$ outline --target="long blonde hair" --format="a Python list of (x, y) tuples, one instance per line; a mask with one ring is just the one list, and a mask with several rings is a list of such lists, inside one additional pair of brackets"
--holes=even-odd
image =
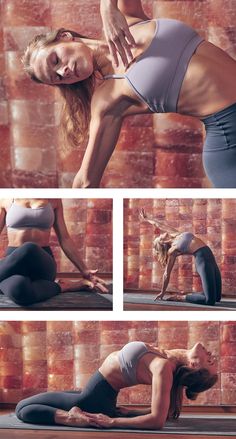
[(162, 240), (162, 235), (161, 235), (154, 239), (153, 244), (153, 248), (156, 256), (158, 260), (162, 267), (165, 267), (168, 261), (169, 256), (168, 253), (168, 252), (171, 247), (171, 243), (169, 240), (167, 241)]
[(218, 378), (217, 374), (211, 374), (208, 369), (202, 368), (196, 370), (186, 366), (179, 366), (174, 373), (173, 382), (170, 398), (170, 405), (169, 409), (168, 418), (172, 418), (177, 419), (179, 416), (181, 411), (183, 398), (184, 388), (186, 397), (191, 400), (195, 400), (200, 392), (205, 391), (209, 389), (217, 382)]
[[(61, 130), (68, 144), (75, 148), (84, 142), (87, 135), (91, 112), (91, 101), (95, 86), (95, 73), (93, 72), (91, 76), (82, 81), (70, 84), (56, 84), (56, 86), (59, 90), (62, 97), (63, 103), (61, 117)], [(24, 69), (29, 75), (31, 79), (39, 83), (42, 83), (36, 76), (31, 64), (31, 59), (33, 52), (40, 49), (51, 45), (58, 42), (60, 35), (64, 32), (70, 32), (72, 36), (82, 38), (88, 38), (76, 32), (61, 28), (57, 30), (35, 36), (28, 45), (22, 58)]]

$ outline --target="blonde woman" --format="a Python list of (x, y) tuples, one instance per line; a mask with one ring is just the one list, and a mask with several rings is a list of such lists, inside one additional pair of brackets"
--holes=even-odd
[[(103, 280), (96, 276), (96, 270), (90, 270), (81, 258), (75, 245), (68, 232), (64, 219), (62, 202), (58, 199), (2, 199), (0, 202), (0, 234), (6, 225), (7, 230), (8, 246), (5, 253), (5, 257), (0, 260), (0, 291), (12, 300), (19, 305), (26, 306), (48, 299), (62, 292), (73, 291), (77, 291), (86, 288), (97, 289), (102, 292), (108, 291)], [(52, 228), (55, 230), (60, 245), (65, 254), (68, 258), (76, 267), (81, 272), (83, 279), (73, 283), (66, 281), (55, 282), (56, 274), (56, 263), (51, 249), (49, 245), (50, 235)]]
[(154, 226), (156, 231), (159, 235), (154, 240), (153, 247), (158, 260), (165, 269), (163, 276), (161, 292), (157, 295), (155, 300), (164, 298), (169, 282), (171, 273), (177, 257), (184, 255), (190, 255), (194, 256), (196, 269), (201, 279), (203, 291), (202, 293), (196, 293), (176, 295), (171, 296), (168, 300), (184, 301), (204, 305), (213, 305), (221, 300), (221, 275), (214, 256), (210, 248), (206, 245), (204, 241), (190, 232), (181, 232), (164, 222), (148, 217), (143, 208), (141, 211), (141, 219), (149, 223)]
[[(215, 360), (211, 353), (201, 343), (197, 343), (190, 349), (174, 349), (168, 350), (155, 347), (141, 341), (134, 341), (125, 345), (121, 350), (111, 353), (104, 361), (98, 371), (93, 374), (82, 392), (49, 392), (36, 395), (21, 401), (16, 408), (16, 415), (21, 421), (35, 424), (60, 425), (87, 427), (146, 429), (162, 429), (167, 419), (177, 419), (181, 413), (183, 393), (190, 399), (195, 400), (199, 393), (211, 388), (217, 382), (217, 369)], [(125, 408), (115, 406), (120, 389), (133, 387), (138, 384), (144, 384), (152, 386), (152, 400), (150, 409), (131, 411)]]
[[(119, 12), (118, 21), (123, 17), (128, 26), (133, 39), (132, 41), (123, 26), (123, 39), (115, 36), (108, 41), (88, 38), (72, 30), (60, 29), (35, 37), (29, 44), (23, 57), (24, 69), (34, 81), (57, 87), (60, 91), (64, 101), (62, 124), (67, 140), (72, 146), (77, 147), (89, 137), (85, 154), (80, 168), (74, 180), (74, 187), (98, 187), (104, 171), (116, 145), (124, 118), (135, 114), (175, 112), (193, 116), (203, 121), (206, 129), (206, 136), (203, 152), (203, 161), (206, 172), (214, 187), (236, 187), (236, 88), (235, 83), (236, 63), (226, 52), (204, 40), (195, 30), (180, 21), (165, 18), (150, 20), (144, 13), (140, 0), (121, 1), (108, 1), (102, 9), (110, 7), (110, 13), (102, 12), (105, 21), (110, 17), (112, 21), (108, 29), (117, 18), (113, 11)], [(115, 37), (124, 63), (120, 62), (119, 54), (113, 43)], [(122, 54), (121, 41), (126, 52)]]

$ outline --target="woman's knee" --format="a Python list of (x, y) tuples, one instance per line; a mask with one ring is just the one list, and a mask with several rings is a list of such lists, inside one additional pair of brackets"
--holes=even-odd
[(24, 408), (29, 406), (28, 402), (28, 398), (26, 399), (24, 399), (20, 401), (17, 405), (15, 409), (15, 413), (18, 419), (23, 420), (21, 421), (25, 421), (24, 412)]
[(16, 304), (21, 305), (27, 305), (31, 303), (32, 303), (33, 296), (32, 298), (31, 283), (29, 279), (29, 278), (19, 275), (13, 275), (9, 280), (9, 285), (8, 289), (7, 296), (11, 298)]

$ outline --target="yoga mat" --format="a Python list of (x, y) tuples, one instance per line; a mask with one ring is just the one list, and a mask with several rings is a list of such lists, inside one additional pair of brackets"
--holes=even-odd
[(190, 310), (192, 307), (202, 309), (206, 308), (213, 310), (215, 309), (234, 310), (236, 309), (236, 301), (229, 300), (223, 299), (221, 302), (217, 303), (213, 306), (194, 304), (186, 302), (170, 301), (160, 300), (154, 301), (156, 294), (148, 294), (142, 295), (139, 293), (124, 293), (124, 303), (144, 304), (148, 304), (155, 305), (155, 304), (169, 306), (170, 308), (174, 306), (175, 307), (188, 307)]
[(108, 285), (109, 290), (109, 294), (102, 294), (85, 291), (63, 293), (53, 297), (45, 301), (24, 307), (16, 304), (10, 299), (6, 296), (0, 293), (0, 309), (8, 308), (13, 309), (32, 309), (36, 310), (47, 309), (51, 310), (56, 309), (74, 309), (72, 310), (81, 309), (103, 309), (112, 310), (112, 284)]
[[(114, 429), (103, 429), (106, 431), (122, 432), (143, 433), (160, 433), (168, 435), (173, 434), (179, 435), (182, 434), (188, 435), (199, 433), (203, 434), (216, 435), (236, 436), (236, 418), (235, 416), (203, 415), (183, 415), (176, 421), (168, 421), (162, 430), (148, 430)], [(64, 426), (47, 426), (23, 423), (13, 414), (0, 416), (0, 429), (10, 429), (33, 430), (71, 431), (97, 431), (101, 432), (101, 429), (87, 428), (79, 428)]]

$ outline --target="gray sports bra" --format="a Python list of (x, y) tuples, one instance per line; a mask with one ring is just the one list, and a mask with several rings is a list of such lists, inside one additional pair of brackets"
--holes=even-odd
[[(149, 352), (153, 353), (153, 351), (150, 351), (147, 346), (144, 342), (135, 341), (127, 344), (119, 351), (118, 356), (120, 366), (123, 378), (125, 382), (129, 385), (134, 385), (138, 384), (137, 380), (136, 373), (137, 364), (140, 358), (145, 354)], [(164, 355), (157, 353), (162, 358), (166, 358)]]
[[(181, 21), (170, 19), (156, 19), (156, 30), (153, 39), (148, 47), (143, 53), (128, 70), (124, 75), (106, 75), (104, 79), (115, 79), (126, 78), (133, 89), (140, 99), (146, 103), (152, 112), (176, 112), (178, 99), (181, 87), (189, 62), (197, 47), (204, 39), (193, 29)], [(145, 21), (137, 24), (145, 24)]]
[(178, 238), (177, 236), (173, 242), (173, 245), (175, 245), (177, 249), (178, 250), (182, 253), (184, 254), (189, 253), (189, 247), (191, 242), (194, 237), (193, 233), (189, 232), (183, 232)]
[(13, 202), (6, 215), (6, 226), (9, 228), (19, 229), (30, 228), (47, 229), (51, 228), (54, 223), (55, 217), (54, 211), (52, 207), (51, 203), (48, 203), (44, 206), (36, 208), (29, 208)]

